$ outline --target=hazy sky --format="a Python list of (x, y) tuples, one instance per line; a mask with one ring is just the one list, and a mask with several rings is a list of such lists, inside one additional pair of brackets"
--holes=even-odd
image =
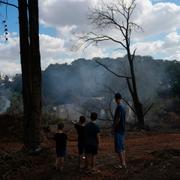
[[(82, 49), (78, 51), (72, 51), (72, 48), (77, 42), (76, 34), (92, 31), (92, 27), (87, 19), (87, 17), (89, 10), (100, 2), (100, 0), (39, 0), (40, 18), (40, 43), (41, 47), (42, 69), (46, 68), (51, 63), (59, 63), (70, 62), (81, 57), (85, 58), (102, 57), (114, 57), (123, 56), (125, 52), (118, 50), (117, 52), (117, 47), (112, 44), (101, 44), (98, 46), (92, 46), (86, 49)], [(137, 0), (137, 5), (134, 17), (136, 22), (143, 28), (143, 32), (137, 32), (132, 39), (132, 49), (137, 47), (137, 54), (144, 55), (149, 55), (155, 58), (159, 58), (173, 60), (180, 60), (180, 0)], [(0, 13), (0, 72), (11, 74), (20, 72), (18, 24), (18, 14), (16, 9), (10, 7), (8, 8), (7, 19), (9, 33), (7, 42), (5, 41), (4, 34), (4, 25), (2, 22), (6, 17), (6, 11), (5, 6), (0, 6)], [(17, 4), (17, 0), (9, 0), (9, 2)], [(106, 1), (113, 2), (110, 0), (104, 0)]]

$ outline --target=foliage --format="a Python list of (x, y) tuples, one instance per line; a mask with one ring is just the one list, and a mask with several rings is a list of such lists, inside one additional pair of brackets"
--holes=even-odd
[[(74, 61), (70, 65), (64, 64), (50, 64), (42, 74), (43, 80), (42, 84), (43, 88), (43, 104), (46, 106), (51, 105), (55, 105), (71, 103), (78, 101), (77, 98), (81, 100), (91, 97), (103, 97), (107, 96), (107, 87), (113, 87), (114, 91), (120, 91), (123, 96), (128, 100), (132, 99), (126, 89), (126, 81), (122, 79), (119, 80), (110, 73), (105, 70), (95, 62), (95, 59), (89, 60), (83, 59), (79, 59)], [(177, 63), (171, 61), (155, 60), (151, 57), (147, 56), (136, 56), (134, 65), (135, 65), (137, 84), (139, 91), (140, 98), (143, 103), (153, 99), (167, 95), (170, 96), (171, 85), (178, 76), (175, 77), (174, 75), (178, 67), (176, 67)], [(114, 59), (108, 58), (96, 58), (100, 62), (110, 67), (113, 71), (118, 72), (122, 74), (126, 71), (127, 67), (126, 57)], [(10, 84), (10, 89), (13, 93), (15, 92), (21, 94), (22, 82), (21, 75), (15, 75), (12, 82)]]
[(10, 86), (10, 87), (13, 92), (22, 93), (22, 79), (21, 74), (16, 74), (13, 78), (11, 83)]
[(169, 70), (170, 82), (171, 88), (173, 95), (179, 97), (180, 99), (180, 63), (176, 61), (175, 61), (169, 66)]
[(65, 121), (62, 119), (57, 117), (54, 111), (52, 111), (52, 109), (48, 106), (47, 106), (43, 108), (42, 121), (43, 119), (42, 124), (43, 122), (43, 127), (48, 127), (49, 125), (53, 125), (60, 124), (58, 123)]
[(60, 123), (64, 121), (63, 119), (59, 118), (58, 118), (55, 116), (51, 114), (46, 113), (42, 115), (43, 119), (43, 126), (46, 126), (44, 127), (51, 125), (55, 125)]
[(18, 93), (14, 92), (11, 97), (10, 102), (11, 102), (10, 106), (7, 110), (7, 113), (11, 114), (15, 114), (13, 115), (18, 114), (22, 114), (23, 112), (23, 108), (22, 95)]

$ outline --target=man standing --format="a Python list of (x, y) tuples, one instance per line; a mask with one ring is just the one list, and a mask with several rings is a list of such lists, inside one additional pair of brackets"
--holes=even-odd
[(121, 102), (122, 97), (120, 93), (116, 93), (115, 95), (115, 99), (117, 106), (115, 111), (113, 125), (114, 143), (115, 147), (115, 151), (118, 155), (121, 163), (121, 165), (118, 165), (117, 168), (122, 168), (126, 169), (126, 165), (125, 150), (124, 139), (125, 141), (125, 118), (126, 114), (125, 109)]

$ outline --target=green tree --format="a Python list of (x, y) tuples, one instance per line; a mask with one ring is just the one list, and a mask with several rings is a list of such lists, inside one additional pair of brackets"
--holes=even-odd
[(18, 115), (23, 113), (23, 104), (22, 95), (18, 93), (13, 93), (13, 95), (11, 97), (10, 102), (10, 106), (7, 110), (7, 113), (14, 115)]
[(180, 63), (176, 61), (174, 61), (172, 65), (171, 63), (168, 70), (169, 72), (169, 79), (171, 87), (171, 90), (174, 96), (176, 96), (180, 98)]

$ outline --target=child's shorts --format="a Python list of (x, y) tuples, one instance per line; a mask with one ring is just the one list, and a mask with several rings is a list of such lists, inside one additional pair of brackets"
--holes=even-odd
[(79, 155), (83, 155), (81, 154), (85, 153), (85, 147), (84, 143), (78, 143), (78, 151)]
[(94, 145), (86, 145), (85, 148), (85, 152), (86, 154), (97, 155), (98, 151), (98, 146)]
[(124, 143), (125, 135), (123, 135), (119, 133), (115, 133), (114, 138), (115, 152), (118, 153), (119, 153), (125, 150)]
[(65, 157), (66, 155), (66, 149), (56, 149), (56, 153), (57, 157)]

